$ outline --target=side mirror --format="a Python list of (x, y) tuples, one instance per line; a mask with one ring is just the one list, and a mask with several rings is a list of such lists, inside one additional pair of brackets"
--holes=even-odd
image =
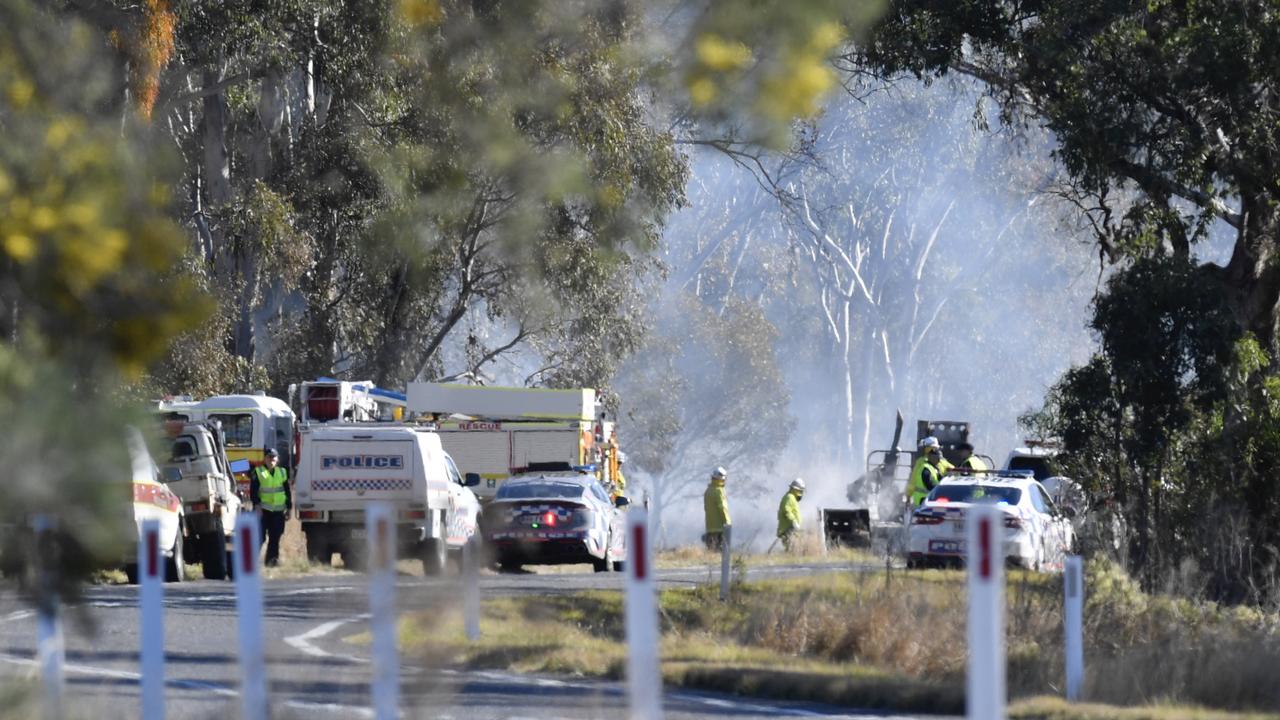
[(614, 501), (615, 507), (620, 508), (624, 508), (630, 506), (630, 501), (627, 497), (623, 496), (617, 496)]
[(250, 462), (246, 459), (238, 459), (240, 460), (231, 461), (229, 464), (230, 469), (233, 473), (240, 474), (248, 473), (251, 468)]
[(1074, 519), (1078, 516), (1078, 512), (1075, 507), (1068, 505), (1060, 506), (1060, 514), (1067, 519)]
[(166, 466), (161, 469), (161, 480), (165, 483), (170, 483), (178, 481), (182, 479), (181, 470), (176, 466)]
[(470, 472), (465, 474), (463, 485), (466, 487), (474, 487), (480, 485), (481, 481), (481, 477), (479, 473)]

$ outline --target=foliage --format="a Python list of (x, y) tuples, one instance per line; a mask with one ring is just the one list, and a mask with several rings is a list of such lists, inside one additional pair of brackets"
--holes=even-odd
[[(1130, 261), (1096, 304), (1093, 324), (1104, 344), (1099, 358), (1067, 375), (1051, 396), (1049, 426), (1063, 431), (1078, 473), (1091, 477), (1129, 523), (1135, 562), (1149, 584), (1161, 571), (1149, 566), (1157, 549), (1168, 554), (1168, 566), (1181, 557), (1195, 558), (1215, 577), (1209, 586), (1222, 597), (1260, 599), (1275, 573), (1278, 512), (1270, 462), (1271, 388), (1279, 368), (1268, 361), (1280, 352), (1280, 202), (1275, 176), (1277, 106), (1280, 22), (1267, 1), (1111, 3), (1080, 0), (1033, 6), (1000, 0), (972, 3), (898, 0), (862, 45), (844, 55), (851, 65), (882, 74), (908, 73), (928, 79), (955, 72), (981, 79), (1001, 104), (1004, 121), (1042, 121), (1057, 138), (1056, 156), (1068, 175), (1065, 192), (1092, 227), (1104, 258)], [(1197, 258), (1196, 247), (1214, 235), (1231, 237), (1230, 258), (1222, 265)], [(1241, 339), (1256, 346), (1256, 351), (1237, 353)]]
[(133, 128), (121, 129), (119, 118), (102, 111), (112, 103), (111, 64), (103, 61), (104, 36), (84, 24), (55, 17), (23, 0), (0, 1), (0, 122), (7, 139), (0, 148), (0, 312), (0, 412), (13, 419), (0, 438), (0, 457), (11, 472), (0, 511), (6, 572), (20, 572), (34, 556), (19, 550), (44, 553), (49, 549), (19, 542), (37, 512), (52, 516), (57, 523), (61, 560), (45, 564), (62, 573), (53, 579), (64, 596), (72, 595), (75, 583), (102, 563), (119, 562), (129, 533), (128, 492), (129, 465), (122, 428), (133, 419), (119, 407), (111, 391), (125, 379), (136, 379), (182, 329), (204, 319), (210, 305), (196, 284), (174, 270), (184, 248), (165, 188), (167, 158)]

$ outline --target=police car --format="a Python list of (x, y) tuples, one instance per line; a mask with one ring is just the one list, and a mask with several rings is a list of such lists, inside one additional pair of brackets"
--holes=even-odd
[(1071, 520), (1072, 510), (1059, 507), (1040, 483), (1029, 472), (999, 471), (966, 475), (949, 475), (931, 491), (923, 504), (912, 512), (908, 533), (908, 568), (960, 564), (965, 555), (966, 522), (969, 508), (979, 504), (996, 506), (1003, 515), (1005, 557), (1010, 564), (1037, 571), (1061, 571), (1064, 557), (1075, 542)]
[(613, 501), (595, 476), (589, 473), (569, 471), (565, 472), (529, 474), (510, 478), (499, 488), (486, 513), (487, 539), (499, 565), (505, 570), (514, 570), (525, 564), (568, 564), (591, 563), (596, 572), (621, 571), (627, 556), (625, 513), (628, 502), (624, 496)]

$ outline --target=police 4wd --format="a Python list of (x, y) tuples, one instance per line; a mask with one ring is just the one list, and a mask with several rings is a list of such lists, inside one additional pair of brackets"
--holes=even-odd
[(438, 435), (431, 429), (399, 425), (365, 424), (329, 424), (302, 429), (295, 490), (295, 504), (306, 538), (308, 558), (314, 562), (329, 564), (334, 553), (340, 554), (346, 567), (357, 569), (364, 567), (366, 506), (373, 501), (389, 502), (396, 509), (398, 550), (402, 556), (420, 557), (426, 574), (437, 574), (444, 570), (449, 553), (459, 551), (476, 532), (480, 506), (471, 488), (480, 482), (477, 474), (463, 478), (442, 446)]
[(190, 563), (199, 562), (207, 579), (224, 579), (229, 573), (229, 549), (236, 516), (242, 506), (231, 464), (228, 460), (219, 424), (215, 421), (200, 422), (170, 422), (167, 427), (172, 440), (169, 459), (159, 469), (169, 490), (180, 498), (185, 515), (184, 559)]

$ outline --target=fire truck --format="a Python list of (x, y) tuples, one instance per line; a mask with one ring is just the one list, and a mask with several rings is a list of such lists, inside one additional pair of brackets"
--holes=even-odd
[(618, 493), (624, 484), (619, 466), (620, 454), (615, 424), (608, 419), (593, 389), (571, 389), (563, 390), (429, 383), (410, 383), (407, 395), (407, 412), (434, 423), (443, 446), (463, 473), (479, 474), (481, 481), (475, 492), (482, 503), (492, 499), (506, 478), (528, 472), (566, 470), (576, 467), (590, 467), (604, 486)]

